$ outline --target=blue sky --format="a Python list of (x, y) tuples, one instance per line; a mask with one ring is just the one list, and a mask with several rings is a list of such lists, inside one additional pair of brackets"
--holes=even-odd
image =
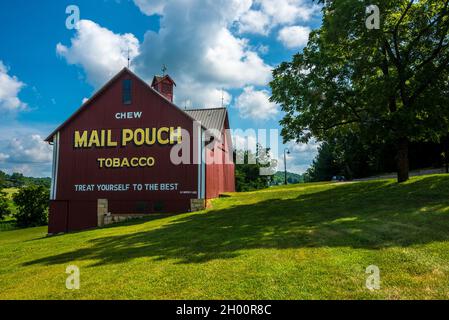
[[(178, 84), (175, 94), (176, 103), (183, 108), (220, 107), (223, 94), (230, 113), (231, 127), (242, 129), (280, 129), (278, 122), (283, 117), (279, 107), (268, 101), (271, 69), (304, 47), (308, 32), (320, 25), (320, 10), (309, 0), (174, 0), (170, 1), (152, 0), (34, 1), (19, 0), (0, 2), (0, 113), (0, 170), (11, 172), (16, 171), (35, 176), (50, 176), (51, 148), (41, 140), (68, 117), (89, 97), (126, 64), (126, 50), (131, 50), (131, 69), (148, 82), (166, 63), (169, 73)], [(293, 151), (288, 160), (290, 171), (303, 172), (316, 154), (316, 144), (300, 145), (289, 143), (288, 147)], [(66, 24), (66, 7), (75, 4), (80, 10), (78, 29), (67, 29)], [(279, 153), (285, 148), (280, 144)]]

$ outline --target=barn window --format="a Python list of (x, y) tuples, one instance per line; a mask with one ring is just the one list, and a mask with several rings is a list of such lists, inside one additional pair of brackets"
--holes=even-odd
[(126, 104), (131, 104), (132, 102), (132, 80), (130, 79), (125, 79), (124, 81), (123, 79), (122, 97), (123, 103)]

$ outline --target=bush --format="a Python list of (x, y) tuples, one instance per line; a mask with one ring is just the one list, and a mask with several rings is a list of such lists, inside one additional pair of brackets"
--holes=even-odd
[(30, 227), (46, 225), (48, 221), (49, 192), (49, 190), (42, 186), (32, 186), (34, 185), (22, 188), (13, 196), (13, 200), (17, 208), (17, 212), (14, 214), (18, 227)]
[(9, 207), (7, 196), (5, 192), (0, 191), (0, 220), (3, 220), (3, 218), (11, 214), (11, 211)]

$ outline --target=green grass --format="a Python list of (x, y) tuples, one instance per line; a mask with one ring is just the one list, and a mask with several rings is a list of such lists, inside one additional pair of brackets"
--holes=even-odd
[[(238, 194), (215, 200), (212, 209), (208, 211), (174, 216), (155, 216), (144, 221), (137, 221), (101, 229), (46, 238), (46, 228), (9, 231), (0, 233), (0, 299), (273, 299), (449, 299), (449, 175), (419, 177), (400, 185), (391, 180), (336, 184), (307, 184), (267, 189), (262, 191)], [(81, 289), (76, 291), (65, 290), (65, 270), (68, 265), (78, 265), (81, 270)], [(366, 277), (365, 270), (369, 265), (377, 265), (381, 271), (381, 290), (370, 292), (365, 286)]]

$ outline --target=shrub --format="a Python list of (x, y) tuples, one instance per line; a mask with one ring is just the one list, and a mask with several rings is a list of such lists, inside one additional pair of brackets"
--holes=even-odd
[(11, 211), (9, 207), (7, 196), (5, 192), (0, 191), (0, 220), (1, 220), (5, 217), (11, 214)]
[(20, 189), (18, 193), (13, 196), (13, 200), (17, 208), (15, 215), (18, 227), (30, 227), (46, 225), (48, 221), (49, 192), (49, 190), (42, 186), (37, 186), (31, 185)]

